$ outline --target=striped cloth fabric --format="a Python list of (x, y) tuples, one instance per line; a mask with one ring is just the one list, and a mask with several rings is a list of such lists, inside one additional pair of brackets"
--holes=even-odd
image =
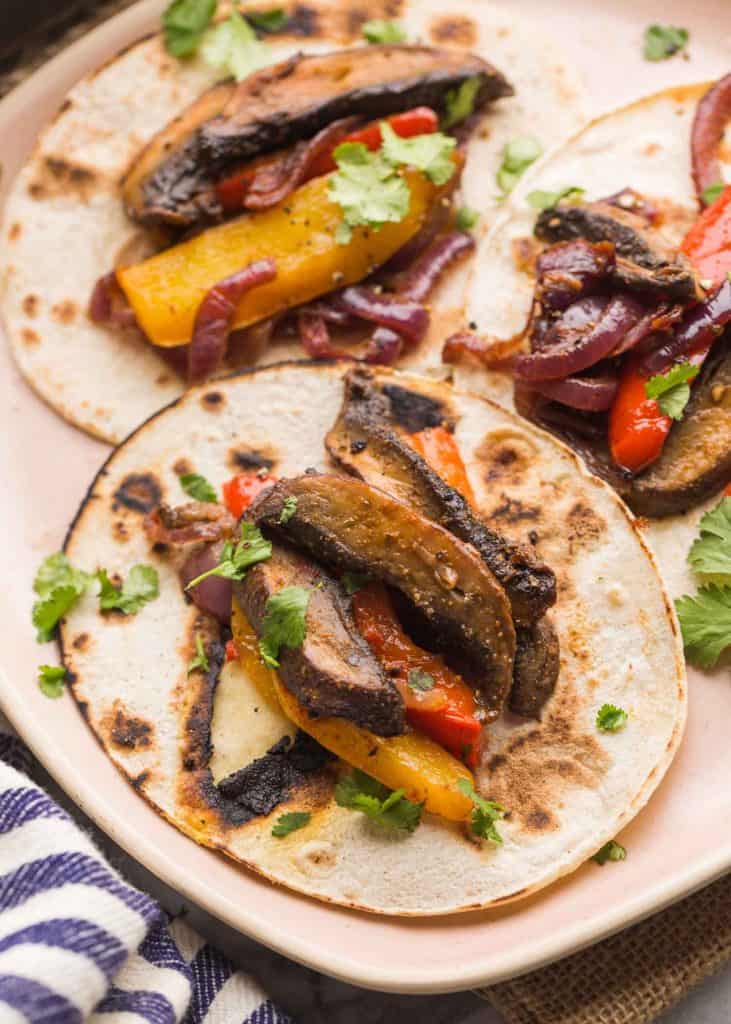
[(109, 865), (88, 837), (45, 792), (28, 779), (31, 758), (25, 745), (8, 732), (0, 731), (0, 1024), (215, 1024), (292, 1024), (251, 977), (239, 969), (180, 920), (170, 921), (154, 899), (128, 885)]

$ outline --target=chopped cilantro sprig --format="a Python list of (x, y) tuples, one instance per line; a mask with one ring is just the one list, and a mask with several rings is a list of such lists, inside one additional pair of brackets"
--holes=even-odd
[(645, 383), (645, 394), (650, 399), (656, 399), (661, 412), (675, 420), (681, 420), (690, 397), (690, 383), (698, 374), (700, 368), (687, 362), (682, 362), (674, 365), (666, 372), (652, 377)]
[(40, 665), (38, 671), (38, 684), (41, 691), (46, 697), (53, 699), (57, 699), (62, 696), (65, 688), (66, 670), (63, 666)]
[(180, 483), (183, 491), (195, 500), (208, 503), (215, 503), (219, 500), (215, 489), (205, 477), (199, 474), (189, 473), (180, 476)]
[(668, 25), (652, 24), (645, 29), (643, 54), (647, 61), (658, 61), (667, 59), (685, 48), (689, 39), (689, 33), (686, 29)]
[(387, 787), (358, 769), (354, 769), (352, 774), (343, 776), (336, 785), (334, 795), (339, 806), (359, 811), (384, 828), (412, 833), (420, 823), (423, 805), (407, 800), (403, 788), (392, 791)]
[(362, 24), (362, 33), (365, 40), (372, 44), (395, 44), (405, 42), (407, 34), (403, 26), (398, 21), (383, 19), (372, 19)]
[(241, 526), (241, 539), (235, 543), (231, 540), (227, 541), (222, 549), (219, 563), (211, 569), (203, 573), (188, 583), (185, 590), (189, 590), (211, 576), (219, 576), (227, 579), (236, 580), (242, 579), (249, 568), (256, 563), (266, 560), (271, 557), (272, 549), (271, 542), (265, 539), (258, 528), (251, 523), (243, 522)]
[(504, 818), (506, 811), (500, 804), (481, 797), (475, 790), (468, 778), (461, 778), (457, 783), (459, 790), (472, 800), (474, 807), (471, 818), (471, 830), (477, 836), (497, 844), (502, 844), (503, 840), (496, 826), (496, 822)]
[(159, 596), (159, 583), (157, 571), (149, 565), (137, 564), (131, 568), (125, 580), (119, 586), (113, 583), (105, 569), (98, 570), (97, 577), (100, 585), (99, 600), (100, 610), (105, 611), (117, 610), (126, 615), (136, 614), (143, 606)]
[(272, 836), (278, 838), (283, 838), (307, 825), (311, 819), (311, 814), (308, 812), (299, 812), (295, 811), (285, 813), (279, 816), (271, 831)]
[(259, 646), (260, 653), (265, 664), (272, 668), (279, 668), (278, 656), (282, 647), (296, 648), (302, 646), (306, 633), (306, 613), (312, 591), (300, 586), (290, 586), (269, 597), (266, 603)]
[(84, 593), (92, 579), (91, 575), (73, 567), (64, 553), (58, 552), (44, 559), (36, 575), (33, 587), (39, 599), (35, 602), (32, 612), (32, 620), (37, 632), (37, 639), (40, 644), (51, 639), (59, 621), (68, 612)]
[(592, 858), (596, 863), (602, 866), (608, 862), (616, 862), (625, 860), (627, 856), (627, 852), (625, 848), (615, 840), (609, 840)]

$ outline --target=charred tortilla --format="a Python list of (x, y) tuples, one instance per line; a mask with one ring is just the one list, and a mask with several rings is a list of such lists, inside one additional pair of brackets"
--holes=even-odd
[[(241, 466), (263, 460), (279, 479), (301, 476), (306, 468), (333, 473), (324, 440), (340, 413), (348, 364), (281, 364), (194, 389), (141, 426), (111, 457), (93, 483), (68, 535), (66, 551), (73, 564), (124, 574), (136, 562), (153, 563), (159, 574), (161, 596), (130, 617), (102, 612), (89, 592), (61, 626), (61, 643), (75, 698), (109, 756), (148, 801), (190, 837), (301, 893), (382, 914), (429, 915), (486, 907), (528, 895), (583, 863), (643, 807), (665, 772), (681, 739), (685, 715), (685, 675), (676, 622), (652, 557), (625, 508), (608, 486), (586, 472), (575, 455), (554, 439), (486, 400), (419, 377), (378, 372), (380, 382), (412, 398), (404, 407), (438, 410), (454, 427), (481, 518), (515, 543), (527, 543), (556, 572), (558, 597), (549, 615), (562, 650), (559, 679), (537, 722), (504, 715), (488, 726), (489, 743), (477, 780), (480, 791), (510, 811), (501, 825), (503, 845), (477, 844), (457, 825), (427, 814), (414, 834), (398, 838), (332, 800), (334, 781), (341, 766), (296, 731), (236, 661), (225, 663), (219, 628), (186, 600), (168, 552), (151, 550), (142, 520), (160, 501), (181, 502), (180, 473), (201, 473), (217, 488)], [(630, 715), (626, 728), (614, 734), (597, 731), (596, 713), (605, 702), (622, 706)], [(282, 840), (271, 835), (272, 826), (282, 812), (310, 811), (310, 823)], [(187, 670), (201, 631), (217, 653), (207, 672)], [(632, 565), (632, 573), (617, 580), (617, 566)]]

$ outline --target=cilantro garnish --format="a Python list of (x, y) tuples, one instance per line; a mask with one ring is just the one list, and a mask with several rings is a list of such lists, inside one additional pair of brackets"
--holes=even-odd
[(217, 494), (214, 488), (206, 478), (198, 474), (191, 473), (181, 475), (179, 479), (182, 489), (191, 497), (196, 500), (202, 502), (215, 503), (219, 500)]
[(440, 186), (446, 183), (452, 176), (456, 169), (451, 155), (456, 146), (456, 139), (441, 132), (432, 132), (406, 138), (401, 138), (385, 120), (380, 123), (382, 143), (381, 153), (393, 166), (406, 165), (414, 167), (424, 172), (435, 185)]
[(371, 19), (363, 24), (362, 29), (363, 36), (368, 43), (375, 44), (393, 44), (405, 42), (407, 34), (403, 26), (396, 21), (383, 19)]
[(221, 553), (219, 564), (189, 582), (185, 589), (189, 590), (210, 576), (220, 576), (228, 579), (239, 580), (243, 578), (247, 570), (253, 565), (271, 557), (272, 549), (271, 543), (265, 539), (258, 528), (251, 523), (243, 522), (241, 526), (241, 540), (235, 543), (231, 539), (225, 543)]
[(196, 52), (202, 40), (203, 36), (215, 13), (218, 0), (173, 0), (166, 9), (162, 17), (165, 49), (174, 57), (181, 58), (190, 56)]
[(351, 596), (370, 583), (370, 578), (367, 574), (352, 572), (345, 572), (340, 581), (348, 595)]
[(334, 793), (336, 802), (343, 807), (361, 812), (383, 827), (410, 833), (414, 831), (420, 822), (423, 806), (406, 799), (403, 789), (391, 790), (358, 769), (354, 769), (352, 774), (343, 776), (336, 785)]
[(292, 519), (296, 512), (298, 500), (296, 496), (291, 495), (286, 498), (278, 521), (280, 525), (285, 525)]
[(474, 834), (497, 844), (502, 844), (503, 840), (496, 827), (495, 822), (505, 817), (505, 809), (498, 803), (484, 799), (475, 790), (468, 778), (460, 778), (457, 784), (459, 789), (472, 800), (474, 807), (471, 818), (471, 829)]
[(686, 29), (667, 25), (654, 24), (647, 27), (644, 34), (644, 58), (649, 61), (658, 61), (669, 58), (684, 48), (688, 42), (689, 34)]
[(464, 120), (472, 114), (477, 96), (482, 83), (479, 75), (464, 80), (458, 88), (447, 92), (445, 99), (445, 112), (442, 118), (440, 128), (447, 129)]
[(725, 187), (725, 183), (720, 180), (712, 184), (702, 191), (701, 196), (704, 205), (712, 205), (719, 197)]
[(352, 236), (352, 227), (367, 226), (377, 230), (387, 222), (399, 222), (407, 215), (410, 204), (410, 191), (406, 181), (380, 151), (372, 152), (362, 143), (345, 142), (336, 147), (333, 154), (338, 170), (331, 175), (328, 186), (329, 198), (343, 209), (343, 221), (338, 226), (335, 237), (337, 244), (347, 244)]
[(550, 209), (556, 206), (561, 200), (566, 199), (572, 201), (580, 199), (585, 192), (585, 189), (575, 186), (568, 186), (557, 191), (535, 190), (527, 194), (526, 199), (529, 205), (536, 209), (541, 210)]
[(311, 592), (301, 586), (290, 586), (269, 597), (266, 603), (259, 648), (263, 661), (271, 668), (279, 667), (278, 657), (281, 647), (297, 648), (303, 644), (306, 633), (306, 614)]
[(409, 672), (407, 681), (410, 688), (416, 692), (427, 692), (434, 688), (435, 682), (433, 676), (419, 669), (413, 669)]
[(625, 860), (627, 856), (627, 851), (623, 846), (614, 840), (611, 840), (602, 847), (591, 859), (601, 866), (608, 862), (615, 862)]
[(596, 717), (596, 726), (600, 731), (609, 732), (616, 732), (623, 728), (628, 719), (628, 714), (623, 709), (611, 704), (604, 704), (598, 711)]
[(64, 692), (65, 684), (66, 669), (62, 666), (40, 665), (38, 671), (38, 684), (41, 691), (46, 697), (54, 699), (60, 698)]
[(468, 231), (475, 227), (479, 219), (479, 213), (470, 207), (464, 206), (457, 211), (456, 218), (456, 225), (459, 230)]
[(246, 12), (246, 20), (255, 28), (259, 31), (267, 33), (275, 33), (281, 31), (284, 27), (288, 20), (287, 12), (282, 8), (275, 8), (265, 11), (252, 11)]
[(33, 587), (40, 600), (35, 602), (32, 612), (32, 620), (37, 632), (37, 642), (42, 643), (50, 640), (59, 621), (84, 593), (92, 577), (88, 574), (73, 567), (64, 553), (59, 552), (45, 558), (37, 572)]
[(653, 376), (646, 382), (645, 387), (646, 396), (650, 399), (657, 399), (660, 411), (675, 420), (680, 420), (690, 397), (689, 381), (693, 380), (699, 372), (699, 368), (687, 362), (683, 362), (674, 365), (666, 373)]
[(270, 62), (271, 58), (268, 46), (257, 38), (256, 33), (250, 23), (234, 8), (227, 19), (214, 26), (207, 35), (202, 47), (201, 54), (206, 63), (215, 68), (219, 68), (239, 81)]
[(714, 584), (710, 584), (699, 589), (695, 596), (686, 595), (674, 601), (682, 633), (686, 655), (691, 662), (703, 668), (712, 668), (723, 653), (731, 644), (731, 587), (720, 587)]
[(509, 193), (514, 187), (527, 168), (542, 154), (542, 146), (535, 138), (528, 136), (521, 136), (515, 138), (506, 144), (503, 150), (501, 165), (496, 174), (497, 184), (504, 193)]
[(210, 668), (209, 661), (201, 635), (196, 633), (195, 641), (196, 649), (196, 654), (193, 656), (188, 664), (187, 671), (189, 674), (198, 669), (208, 673)]
[(150, 565), (138, 564), (131, 568), (126, 578), (120, 586), (116, 586), (110, 579), (105, 568), (99, 569), (96, 574), (100, 585), (99, 598), (99, 608), (103, 611), (117, 610), (126, 615), (135, 614), (146, 604), (159, 596), (159, 584), (157, 571)]
[(311, 814), (308, 812), (287, 812), (279, 817), (273, 826), (271, 832), (272, 836), (279, 838), (285, 837), (293, 832), (302, 828), (308, 824), (311, 819)]
[(716, 507), (705, 514), (701, 519), (699, 525), (700, 536), (695, 540), (688, 555), (688, 562), (696, 572), (707, 577), (713, 577), (713, 582), (731, 584), (731, 497), (724, 497)]

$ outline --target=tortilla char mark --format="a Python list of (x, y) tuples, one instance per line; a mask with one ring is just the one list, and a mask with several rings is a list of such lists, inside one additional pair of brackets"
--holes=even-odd
[(149, 749), (154, 743), (155, 728), (153, 723), (147, 721), (140, 716), (131, 714), (125, 707), (121, 700), (117, 699), (110, 710), (103, 718), (101, 722), (102, 733), (106, 733), (110, 745), (118, 749), (128, 750), (130, 752)]
[(115, 492), (112, 504), (112, 510), (117, 511), (120, 505), (129, 510), (146, 514), (150, 512), (161, 504), (163, 493), (162, 487), (155, 475), (151, 472), (127, 474)]

